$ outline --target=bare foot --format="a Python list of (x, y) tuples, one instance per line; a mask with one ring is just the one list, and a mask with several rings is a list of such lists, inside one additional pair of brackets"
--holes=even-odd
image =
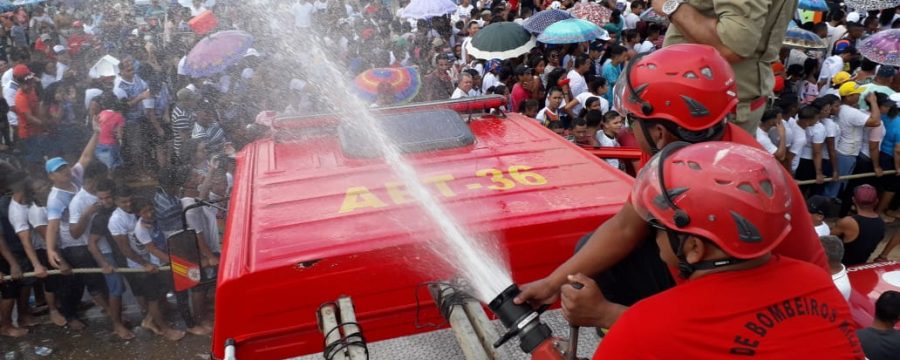
[(180, 340), (185, 337), (185, 332), (183, 331), (173, 329), (169, 328), (170, 329), (166, 329), (162, 332), (162, 336), (171, 341), (176, 341)]
[(141, 327), (146, 329), (152, 332), (157, 335), (163, 335), (161, 330), (159, 328), (152, 320), (149, 316), (148, 316), (143, 319), (141, 323)]
[(191, 328), (187, 328), (185, 332), (192, 334), (192, 335), (203, 336), (208, 335), (211, 333), (211, 329), (209, 329), (201, 325), (198, 325)]
[(54, 324), (61, 327), (67, 325), (67, 322), (64, 316), (57, 310), (52, 310), (49, 312), (49, 316), (53, 324)]
[(28, 329), (19, 328), (14, 326), (8, 326), (0, 327), (0, 335), (10, 337), (20, 337), (24, 336), (29, 333)]
[(135, 334), (120, 324), (119, 326), (114, 326), (113, 330), (116, 336), (117, 335), (120, 339), (125, 340), (130, 340), (135, 338)]
[(73, 330), (78, 331), (83, 330), (86, 326), (84, 323), (77, 319), (73, 319), (68, 321), (68, 327)]

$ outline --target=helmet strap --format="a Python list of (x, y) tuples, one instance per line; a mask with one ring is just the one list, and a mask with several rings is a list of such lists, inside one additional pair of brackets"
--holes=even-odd
[(666, 228), (667, 237), (670, 245), (678, 260), (679, 277), (683, 279), (687, 279), (691, 277), (693, 273), (699, 270), (708, 270), (742, 263), (748, 260), (730, 257), (726, 258), (711, 260), (705, 260), (692, 264), (687, 261), (686, 256), (683, 249), (684, 243), (689, 236)]

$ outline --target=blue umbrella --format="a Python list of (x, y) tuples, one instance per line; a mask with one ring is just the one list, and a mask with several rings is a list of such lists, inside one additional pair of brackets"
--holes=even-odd
[(798, 8), (800, 9), (814, 11), (819, 11), (823, 12), (829, 10), (829, 7), (825, 0), (800, 0), (798, 4)]
[(567, 19), (555, 23), (546, 28), (537, 38), (538, 41), (547, 44), (567, 44), (592, 41), (596, 39), (609, 39), (608, 32), (590, 21), (579, 19)]
[(425, 19), (442, 16), (455, 12), (457, 9), (457, 5), (451, 0), (412, 0), (402, 11), (400, 15), (404, 18)]
[(529, 32), (537, 34), (541, 33), (549, 26), (559, 21), (572, 18), (571, 14), (562, 10), (552, 9), (541, 11), (535, 14), (523, 23), (523, 27)]

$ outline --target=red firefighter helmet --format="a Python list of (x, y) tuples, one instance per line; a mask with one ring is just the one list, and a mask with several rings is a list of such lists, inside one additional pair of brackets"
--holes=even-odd
[(664, 120), (691, 131), (702, 131), (723, 123), (726, 116), (734, 111), (738, 101), (736, 94), (736, 84), (732, 67), (712, 46), (698, 44), (677, 44), (660, 49), (645, 56), (641, 56), (631, 61), (617, 81), (614, 91), (615, 109), (638, 118)]
[(662, 150), (642, 169), (635, 182), (631, 198), (632, 205), (643, 218), (652, 224), (680, 233), (693, 235), (713, 242), (733, 258), (746, 259), (757, 257), (770, 251), (785, 239), (791, 228), (791, 195), (790, 184), (781, 165), (769, 154), (755, 148), (730, 142), (706, 142), (690, 145), (683, 142), (677, 142)]

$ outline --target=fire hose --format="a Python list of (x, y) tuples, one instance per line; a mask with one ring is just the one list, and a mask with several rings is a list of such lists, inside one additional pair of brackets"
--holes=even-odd
[[(103, 268), (75, 268), (71, 270), (71, 274), (92, 274), (103, 273)], [(116, 268), (112, 271), (115, 273), (144, 273), (149, 271), (142, 268)], [(56, 275), (66, 275), (60, 270), (47, 270), (47, 276)], [(23, 274), (22, 278), (29, 278), (38, 277), (35, 272), (27, 272)], [(171, 266), (159, 266), (157, 271), (166, 271), (171, 270)], [(9, 281), (13, 280), (11, 275), (2, 276), (2, 281)]]

